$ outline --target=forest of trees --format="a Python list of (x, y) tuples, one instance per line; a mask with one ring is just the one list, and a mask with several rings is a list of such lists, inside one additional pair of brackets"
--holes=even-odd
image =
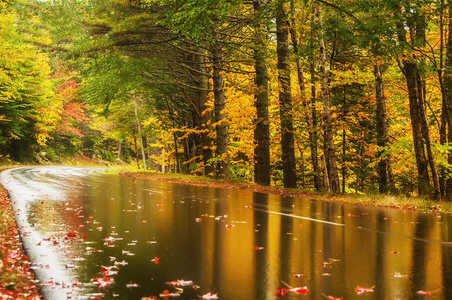
[(240, 179), (261, 184), (339, 193), (387, 193), (422, 196), (450, 200), (452, 194), (452, 1), (440, 0), (173, 0), (56, 0), (50, 1), (0, 0), (0, 156), (20, 161), (58, 160), (63, 156), (84, 155), (108, 161), (122, 160), (134, 163), (144, 169), (201, 175), (222, 179)]

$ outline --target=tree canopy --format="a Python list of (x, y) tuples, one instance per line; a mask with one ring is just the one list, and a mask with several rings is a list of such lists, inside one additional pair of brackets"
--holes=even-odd
[(396, 193), (450, 199), (452, 194), (452, 92), (452, 38), (451, 5), (442, 1), (346, 1), (248, 0), (221, 1), (203, 0), (173, 1), (161, 0), (41, 1), (11, 0), (0, 3), (0, 155), (20, 160), (56, 160), (56, 153), (68, 156), (82, 154), (106, 160), (123, 160), (135, 163), (141, 168), (165, 172), (180, 172), (226, 179), (240, 179), (260, 184), (347, 193)]

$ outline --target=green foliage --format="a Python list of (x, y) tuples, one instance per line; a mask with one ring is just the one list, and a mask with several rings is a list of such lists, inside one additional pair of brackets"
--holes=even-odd
[(20, 15), (13, 11), (3, 11), (0, 15), (1, 22), (0, 27), (0, 79), (0, 144), (2, 153), (13, 153), (16, 159), (20, 159), (20, 156), (25, 155), (31, 151), (31, 145), (42, 142), (46, 134), (45, 127), (53, 121), (46, 119), (44, 112), (45, 108), (52, 100), (53, 94), (49, 79), (50, 69), (47, 56), (43, 53), (33, 44), (39, 37), (31, 39), (21, 31), (27, 28), (23, 23)]
[(143, 2), (151, 7), (157, 5), (164, 6), (167, 10), (165, 13), (165, 17), (159, 24), (170, 27), (176, 33), (184, 37), (200, 43), (204, 41), (213, 42), (212, 29), (212, 25), (216, 20), (222, 24), (231, 13), (241, 1), (239, 0), (187, 0), (144, 0)]
[(52, 162), (56, 162), (58, 158), (58, 156), (53, 148), (46, 148), (42, 151), (45, 153), (45, 157), (50, 161)]

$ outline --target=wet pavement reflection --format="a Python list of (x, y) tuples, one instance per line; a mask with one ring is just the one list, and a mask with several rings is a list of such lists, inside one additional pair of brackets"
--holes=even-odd
[(398, 209), (365, 206), (231, 190), (209, 188), (105, 174), (100, 169), (60, 167), (26, 167), (0, 172), (0, 181), (10, 193), (24, 245), (41, 285), (45, 299), (154, 299), (167, 299), (176, 295), (180, 299), (275, 299), (282, 296), (288, 299), (412, 299), (452, 299), (452, 216), (447, 213), (427, 213)]

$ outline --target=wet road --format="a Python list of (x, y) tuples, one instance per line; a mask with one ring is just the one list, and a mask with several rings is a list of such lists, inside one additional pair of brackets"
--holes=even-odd
[(220, 299), (275, 299), (279, 297), (290, 299), (330, 299), (342, 297), (350, 299), (452, 299), (452, 214), (422, 213), (390, 208), (368, 207), (307, 199), (283, 197), (242, 191), (217, 189), (138, 179), (102, 173), (102, 169), (59, 167), (27, 167), (0, 172), (0, 181), (9, 192), (25, 248), (32, 262), (46, 299), (141, 299), (152, 295), (161, 300), (175, 295), (180, 299), (198, 299), (214, 294)]

